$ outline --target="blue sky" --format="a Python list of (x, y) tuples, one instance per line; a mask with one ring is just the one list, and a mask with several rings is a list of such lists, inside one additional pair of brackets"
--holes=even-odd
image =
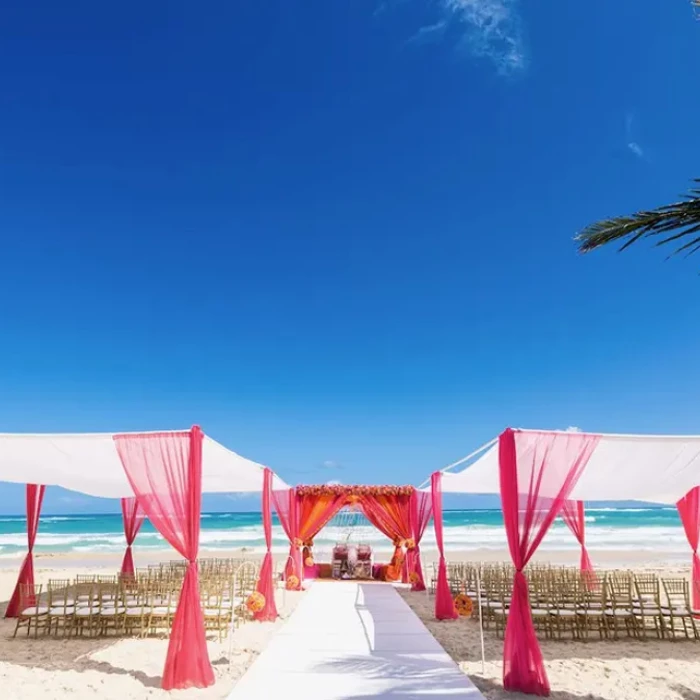
[[(700, 377), (694, 370), (700, 341), (697, 319), (700, 259), (664, 262), (664, 253), (643, 244), (635, 251), (577, 256), (572, 237), (595, 219), (673, 201), (698, 171), (700, 94), (692, 88), (700, 55), (700, 30), (688, 2), (461, 0), (332, 0), (190, 3), (0, 3), (0, 234), (0, 429), (6, 431), (98, 431), (179, 428), (196, 422), (230, 448), (276, 469), (288, 482), (420, 482), (431, 472), (469, 452), (508, 425), (634, 432), (698, 432)], [(46, 510), (81, 510), (95, 505), (71, 494), (47, 495)], [(0, 487), (0, 512), (17, 508), (17, 488)]]

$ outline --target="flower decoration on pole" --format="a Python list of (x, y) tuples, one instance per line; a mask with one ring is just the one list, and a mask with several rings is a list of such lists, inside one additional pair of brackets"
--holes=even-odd
[(262, 611), (264, 609), (266, 600), (263, 594), (259, 592), (255, 591), (249, 595), (246, 601), (246, 607), (250, 612), (255, 613)]
[(454, 600), (455, 606), (460, 616), (467, 617), (471, 617), (473, 610), (473, 603), (471, 598), (465, 594), (458, 594)]
[(296, 575), (292, 574), (292, 575), (288, 576), (286, 580), (286, 590), (298, 590), (300, 583), (299, 579)]

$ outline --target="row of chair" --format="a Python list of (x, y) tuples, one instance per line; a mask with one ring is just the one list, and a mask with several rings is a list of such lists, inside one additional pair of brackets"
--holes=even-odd
[[(572, 638), (587, 639), (591, 633), (605, 639), (617, 639), (622, 635), (642, 639), (652, 636), (661, 639), (700, 639), (700, 612), (692, 609), (689, 580), (621, 570), (582, 572), (571, 567), (539, 566), (528, 567), (529, 600), (536, 629), (548, 638)], [(476, 564), (463, 562), (448, 564), (448, 578), (452, 594), (467, 593), (477, 606), (480, 601), (480, 614), (485, 628), (494, 627), (499, 637), (503, 634), (510, 609), (514, 570), (511, 566), (500, 564)], [(430, 587), (434, 590), (437, 575), (434, 571)]]
[[(27, 635), (78, 636), (100, 636), (109, 634), (143, 636), (169, 634), (177, 607), (184, 573), (178, 566), (159, 566), (129, 576), (79, 575), (72, 579), (50, 579), (47, 585), (24, 585), (20, 587), (20, 611), (14, 633), (25, 627)], [(254, 591), (258, 576), (258, 566), (250, 561), (237, 561), (234, 566), (233, 560), (224, 567), (200, 569), (200, 595), (206, 630), (217, 633), (221, 640), (232, 627), (240, 624), (252, 616), (246, 604), (249, 595)]]

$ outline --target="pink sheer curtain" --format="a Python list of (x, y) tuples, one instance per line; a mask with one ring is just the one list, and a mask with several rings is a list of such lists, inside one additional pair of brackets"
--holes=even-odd
[(527, 578), (524, 569), (547, 531), (559, 513), (598, 444), (598, 436), (579, 433), (543, 433), (508, 429), (499, 437), (499, 456), (500, 486), (503, 515), (510, 553), (516, 570), (510, 608), (504, 637), (504, 689), (539, 695), (549, 695), (550, 689), (541, 652), (532, 621)]
[(272, 492), (272, 499), (282, 527), (290, 542), (290, 548), (285, 567), (285, 581), (289, 576), (294, 575), (301, 580), (303, 576), (302, 550), (300, 546), (299, 528), (300, 524), (295, 489), (291, 488)]
[(37, 534), (41, 507), (45, 490), (45, 485), (26, 484), (26, 506), (27, 520), (28, 552), (21, 567), (17, 583), (6, 610), (5, 617), (18, 617), (20, 603), (20, 588), (21, 584), (34, 585), (33, 550)]
[(442, 473), (437, 471), (431, 475), (431, 489), (433, 520), (439, 556), (438, 576), (436, 589), (435, 610), (435, 617), (440, 620), (457, 619), (458, 615), (447, 579), (446, 564), (444, 554), (442, 508), (442, 493), (441, 489)]
[(407, 565), (410, 579), (412, 573), (417, 577), (411, 583), (411, 591), (426, 591), (420, 556), (420, 543), (432, 515), (432, 499), (430, 493), (416, 490), (412, 495), (410, 504), (411, 530), (414, 547), (409, 547), (407, 553)]
[(256, 590), (264, 596), (265, 605), (261, 611), (255, 613), (254, 618), (259, 621), (275, 621), (278, 616), (275, 599), (275, 588), (273, 580), (272, 534), (271, 529), (272, 514), (271, 512), (273, 475), (270, 469), (265, 468), (263, 480), (262, 501), (262, 511), (266, 551), (261, 567)]
[(121, 507), (123, 519), (123, 523), (127, 546), (123, 560), (121, 570), (122, 575), (134, 575), (134, 565), (132, 551), (132, 545), (143, 523), (145, 516), (135, 497), (121, 498)]
[(396, 566), (401, 565), (401, 579), (403, 583), (408, 583), (408, 569), (401, 544), (411, 538), (410, 495), (387, 494), (373, 495), (366, 494), (358, 502), (359, 507), (371, 524), (394, 542), (395, 551), (390, 564)]
[(141, 507), (155, 528), (188, 562), (177, 608), (174, 616), (161, 686), (166, 690), (194, 687), (202, 688), (214, 684), (214, 674), (208, 657), (203, 616), (200, 600), (197, 558), (198, 554), (201, 510), (203, 434), (199, 427), (195, 426), (190, 431), (182, 432), (114, 435), (114, 442), (128, 479)]
[(581, 546), (580, 571), (591, 579), (595, 579), (594, 571), (585, 543), (585, 509), (583, 501), (566, 500), (562, 506), (561, 515), (564, 521), (574, 535)]
[(676, 503), (686, 536), (692, 550), (692, 604), (693, 610), (700, 610), (700, 559), (698, 555), (698, 548), (700, 541), (700, 485), (692, 489), (681, 499)]

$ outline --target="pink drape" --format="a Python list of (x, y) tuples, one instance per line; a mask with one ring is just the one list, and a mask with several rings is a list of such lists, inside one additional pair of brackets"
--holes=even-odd
[(557, 516), (583, 471), (599, 440), (598, 436), (572, 432), (554, 433), (515, 431), (508, 429), (499, 437), (499, 466), (502, 509), (510, 553), (516, 570), (504, 641), (504, 689), (540, 695), (548, 695), (550, 690), (541, 652), (532, 621), (527, 578), (524, 569), (547, 531)]
[(300, 524), (295, 489), (291, 488), (272, 492), (272, 499), (282, 527), (290, 542), (290, 548), (285, 567), (285, 580), (290, 576), (294, 575), (301, 580), (303, 576), (302, 550), (300, 545), (299, 528)]
[(700, 560), (698, 556), (698, 548), (700, 541), (700, 485), (692, 489), (681, 499), (676, 503), (686, 536), (692, 550), (692, 604), (693, 610), (700, 610)]
[(435, 617), (440, 620), (457, 619), (458, 615), (447, 579), (446, 564), (444, 554), (442, 508), (442, 493), (441, 489), (442, 473), (437, 471), (431, 475), (431, 488), (433, 520), (439, 556), (438, 576), (436, 589), (435, 610)]
[(41, 507), (45, 490), (45, 485), (26, 484), (26, 506), (27, 522), (28, 552), (21, 566), (16, 586), (6, 610), (5, 617), (18, 617), (20, 603), (20, 591), (21, 585), (34, 585), (33, 550), (37, 534)]
[(415, 574), (418, 578), (411, 585), (411, 591), (426, 591), (420, 556), (420, 543), (432, 515), (432, 501), (430, 493), (416, 490), (411, 496), (410, 509), (412, 540), (413, 538), (414, 548), (409, 547), (407, 553), (407, 566), (410, 578), (411, 574)]
[(358, 505), (371, 524), (394, 542), (395, 551), (390, 564), (396, 566), (401, 565), (401, 579), (403, 583), (408, 583), (408, 570), (403, 552), (403, 542), (411, 538), (410, 495), (396, 494), (388, 494), (372, 495), (366, 494), (359, 500)]
[(122, 575), (134, 575), (134, 565), (132, 551), (132, 545), (143, 523), (145, 516), (135, 497), (121, 498), (121, 506), (123, 521), (124, 531), (127, 543), (127, 547), (123, 559), (121, 570)]
[(141, 507), (155, 528), (188, 562), (177, 608), (174, 616), (161, 686), (166, 690), (194, 687), (202, 688), (214, 684), (214, 676), (207, 652), (203, 615), (200, 601), (197, 559), (198, 554), (201, 510), (203, 435), (199, 427), (195, 426), (189, 431), (183, 432), (114, 435), (114, 442), (128, 479)]
[(580, 571), (593, 579), (595, 576), (592, 564), (585, 543), (585, 509), (583, 501), (571, 500), (567, 499), (562, 506), (561, 515), (564, 521), (576, 538), (581, 547), (580, 566)]
[(262, 610), (254, 614), (254, 618), (259, 621), (275, 621), (278, 616), (275, 599), (275, 588), (273, 580), (272, 533), (272, 515), (271, 511), (272, 497), (272, 487), (273, 475), (270, 469), (265, 468), (263, 479), (262, 502), (262, 511), (266, 551), (261, 567), (256, 590), (264, 596), (265, 604)]

